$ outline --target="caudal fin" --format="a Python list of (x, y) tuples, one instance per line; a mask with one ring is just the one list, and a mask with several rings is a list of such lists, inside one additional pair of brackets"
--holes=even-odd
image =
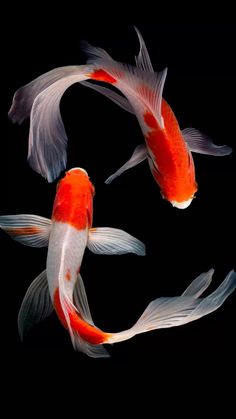
[(28, 160), (31, 167), (37, 172), (46, 178), (50, 182), (57, 178), (61, 172), (66, 168), (67, 156), (67, 137), (60, 112), (60, 100), (66, 89), (75, 83), (87, 79), (86, 73), (88, 70), (88, 66), (77, 66), (77, 74), (70, 74), (55, 82), (38, 94), (33, 103), (31, 111), (28, 156)]
[(79, 82), (88, 78), (86, 74), (91, 72), (92, 67), (86, 66), (69, 66), (55, 69), (42, 75), (25, 86), (22, 87), (15, 93), (9, 115), (10, 119), (14, 122), (20, 123), (26, 118), (30, 116), (30, 130), (29, 137), (28, 158), (30, 166), (37, 172), (46, 178), (50, 182), (57, 178), (62, 170), (66, 168), (67, 154), (66, 156), (67, 138), (59, 107), (61, 98), (67, 88), (73, 84)]
[(236, 273), (233, 271), (229, 272), (225, 279), (215, 291), (205, 298), (199, 298), (211, 283), (212, 277), (214, 271), (212, 268), (209, 272), (199, 275), (187, 288), (181, 296), (177, 297), (158, 298), (150, 303), (133, 327), (127, 330), (117, 333), (112, 334), (103, 332), (94, 325), (89, 308), (85, 290), (81, 276), (79, 275), (74, 291), (73, 301), (69, 298), (62, 281), (60, 281), (60, 302), (65, 318), (74, 348), (75, 349), (84, 353), (91, 357), (105, 357), (109, 356), (102, 344), (94, 344), (89, 342), (81, 336), (79, 329), (73, 326), (73, 322), (70, 313), (74, 312), (87, 323), (87, 328), (93, 329), (93, 333), (101, 334), (102, 338), (99, 342), (111, 344), (129, 339), (138, 334), (161, 328), (168, 328), (182, 325), (198, 319), (218, 309), (229, 295), (233, 292), (236, 287)]
[(8, 113), (8, 115), (12, 122), (15, 123), (21, 124), (24, 120), (30, 116), (31, 109), (34, 101), (38, 94), (57, 81), (69, 75), (74, 74), (78, 72), (78, 66), (67, 66), (63, 67), (56, 68), (38, 77), (29, 83), (23, 86), (16, 91), (14, 95), (11, 107)]
[(211, 294), (204, 298), (198, 298), (209, 285), (214, 271), (210, 270), (209, 272), (201, 275), (193, 281), (184, 293), (180, 297), (159, 298), (151, 302), (147, 307), (139, 319), (133, 327), (123, 332), (113, 334), (107, 343), (113, 343), (126, 340), (138, 334), (161, 328), (168, 328), (182, 325), (198, 319), (218, 309), (224, 302), (227, 297), (233, 292), (236, 287), (236, 273), (233, 271), (229, 272), (225, 279), (217, 289)]

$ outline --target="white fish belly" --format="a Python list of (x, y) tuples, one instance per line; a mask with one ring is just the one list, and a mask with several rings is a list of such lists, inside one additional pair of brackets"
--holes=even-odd
[(61, 283), (63, 283), (68, 297), (72, 298), (74, 286), (80, 269), (84, 253), (87, 243), (88, 231), (87, 229), (79, 230), (67, 223), (59, 222), (54, 222), (51, 231), (48, 250), (47, 265), (47, 274), (50, 294), (53, 302), (54, 292), (59, 286), (59, 278)]

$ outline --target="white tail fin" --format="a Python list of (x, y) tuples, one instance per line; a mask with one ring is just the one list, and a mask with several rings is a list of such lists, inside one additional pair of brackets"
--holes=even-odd
[(66, 150), (67, 146), (67, 137), (61, 116), (59, 107), (61, 98), (67, 88), (77, 82), (87, 79), (86, 72), (89, 68), (85, 66), (79, 66), (77, 75), (70, 75), (59, 80), (48, 87), (39, 94), (34, 101), (31, 112), (31, 118), (29, 140), (28, 158), (30, 166), (37, 172), (46, 178), (50, 182), (57, 178), (62, 170), (66, 168), (67, 156)]
[[(163, 298), (159, 298), (151, 302), (147, 307), (139, 319), (132, 328), (121, 332), (112, 334), (106, 339), (105, 343), (111, 344), (129, 339), (138, 334), (161, 328), (168, 328), (182, 325), (198, 319), (218, 309), (229, 295), (233, 292), (236, 287), (236, 273), (233, 271), (229, 272), (225, 279), (213, 293), (204, 298), (199, 298), (210, 284), (214, 270), (212, 268), (209, 272), (199, 275), (187, 288), (181, 296), (177, 297)], [(89, 308), (85, 290), (81, 276), (79, 276), (74, 292), (74, 300), (75, 304), (69, 299), (65, 292), (63, 283), (61, 281), (60, 298), (61, 304), (65, 315), (74, 348), (85, 353), (89, 356), (94, 357), (105, 357), (109, 356), (102, 345), (94, 345), (87, 342), (75, 331), (72, 330), (68, 314), (68, 307), (78, 312), (89, 324), (94, 326)]]
[(73, 84), (79, 82), (88, 78), (86, 74), (92, 71), (94, 67), (84, 66), (69, 66), (55, 69), (49, 72), (44, 74), (21, 88), (15, 93), (9, 115), (12, 121), (20, 123), (30, 115), (30, 126), (28, 156), (30, 166), (37, 172), (46, 178), (50, 182), (57, 178), (62, 170), (66, 168), (67, 154), (66, 156), (67, 137), (61, 117), (59, 107), (61, 98), (67, 88)]
[(168, 328), (182, 325), (198, 319), (218, 309), (229, 295), (233, 292), (236, 287), (236, 274), (233, 270), (227, 275), (225, 279), (215, 291), (207, 297), (203, 298), (198, 298), (207, 287), (209, 285), (213, 272), (212, 270), (207, 273), (200, 275), (187, 289), (180, 297), (159, 298), (151, 302), (147, 307), (139, 319), (133, 327), (123, 332), (113, 334), (107, 343), (113, 343), (129, 339), (137, 334), (143, 333), (152, 330), (163, 328)]
[(78, 74), (79, 66), (66, 66), (62, 67), (56, 68), (38, 77), (26, 85), (20, 88), (15, 92), (10, 110), (9, 109), (8, 115), (14, 124), (15, 123), (21, 124), (24, 120), (30, 116), (31, 109), (34, 101), (38, 94), (39, 94), (48, 87), (52, 84), (61, 79), (70, 75), (74, 74)]

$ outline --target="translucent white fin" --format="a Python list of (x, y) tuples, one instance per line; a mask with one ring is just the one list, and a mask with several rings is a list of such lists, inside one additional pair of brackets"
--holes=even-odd
[(44, 270), (32, 283), (28, 289), (22, 303), (18, 316), (18, 329), (21, 340), (23, 340), (25, 333), (29, 331), (31, 328), (33, 326), (50, 315), (53, 310), (53, 306), (50, 297), (48, 287), (46, 270)]
[(112, 255), (117, 254), (134, 253), (141, 256), (145, 255), (145, 245), (140, 241), (134, 237), (127, 233), (122, 230), (113, 228), (103, 227), (105, 228), (94, 228), (90, 229), (89, 233), (87, 246), (93, 253), (102, 254)]
[(99, 47), (95, 47), (90, 44), (86, 41), (81, 41), (80, 44), (81, 50), (86, 53), (85, 54), (91, 58), (95, 59), (99, 58), (98, 59), (104, 60), (109, 62), (114, 61), (110, 55), (103, 49)]
[(152, 64), (150, 58), (149, 54), (142, 36), (139, 30), (134, 26), (134, 28), (138, 36), (139, 41), (140, 45), (140, 50), (138, 55), (135, 59), (137, 67), (141, 69), (142, 70), (149, 72), (154, 72)]
[(128, 112), (134, 115), (134, 111), (131, 105), (127, 99), (119, 94), (110, 89), (100, 85), (98, 85), (94, 83), (83, 81), (84, 82), (80, 82), (80, 84), (86, 87), (88, 87), (104, 95), (123, 109)]
[(204, 280), (201, 274), (187, 289), (182, 296), (178, 297), (163, 298), (159, 298), (151, 302), (147, 307), (137, 322), (132, 328), (122, 332), (113, 334), (107, 343), (113, 343), (128, 339), (137, 334), (161, 328), (168, 328), (182, 325), (198, 319), (218, 309), (229, 295), (233, 292), (236, 287), (236, 273), (231, 271), (215, 292), (204, 298), (196, 298), (196, 296), (203, 291), (210, 282), (209, 277), (211, 271), (208, 271)]
[(31, 109), (34, 101), (38, 94), (57, 81), (74, 73), (78, 72), (78, 66), (67, 66), (63, 67), (56, 68), (38, 77), (26, 85), (20, 88), (15, 92), (10, 110), (9, 111), (8, 115), (12, 122), (21, 124), (24, 120), (30, 116)]
[(236, 287), (236, 274), (233, 270), (228, 273), (225, 279), (215, 291), (207, 297), (202, 299), (201, 303), (196, 307), (192, 314), (192, 316), (193, 320), (197, 319), (201, 317), (214, 311), (221, 306), (228, 296), (233, 292)]
[(107, 72), (118, 81), (122, 81), (122, 88), (118, 86), (124, 95), (132, 96), (134, 100), (140, 101), (152, 111), (161, 128), (164, 128), (164, 122), (161, 113), (162, 94), (167, 73), (167, 68), (158, 73), (149, 72), (141, 70), (139, 68), (119, 63), (111, 59), (106, 58), (99, 48), (94, 47), (86, 43), (84, 48), (89, 58), (88, 63), (93, 65), (97, 68), (100, 67)]
[(108, 358), (111, 356), (110, 355), (104, 347), (103, 345), (94, 345), (87, 342), (80, 337), (79, 334), (75, 333), (74, 338), (74, 349), (76, 350), (84, 353), (90, 357), (97, 358)]
[(89, 306), (85, 289), (81, 275), (78, 275), (78, 277), (75, 286), (73, 295), (74, 303), (78, 311), (82, 316), (85, 321), (92, 325), (94, 325), (91, 314)]
[(232, 153), (232, 148), (226, 145), (218, 146), (213, 143), (208, 136), (207, 136), (196, 129), (192, 128), (187, 128), (182, 131), (182, 134), (191, 152), (216, 156), (223, 156), (228, 155)]
[(17, 215), (10, 215), (0, 216), (0, 227), (13, 239), (25, 245), (32, 247), (47, 247), (52, 224), (51, 220), (40, 216), (29, 214), (21, 214)]
[(198, 298), (209, 286), (212, 280), (212, 277), (214, 273), (214, 269), (212, 269), (207, 272), (208, 273), (203, 273), (196, 278), (187, 288), (182, 295), (183, 296), (191, 296), (195, 298)]
[(106, 184), (110, 184), (113, 180), (119, 176), (127, 170), (137, 165), (143, 161), (147, 158), (147, 149), (145, 145), (144, 144), (136, 147), (130, 159), (119, 169), (113, 174), (107, 178), (105, 182)]
[(57, 81), (38, 94), (33, 103), (31, 114), (29, 141), (28, 158), (30, 166), (37, 172), (46, 178), (50, 182), (57, 178), (62, 170), (66, 168), (67, 156), (66, 150), (67, 146), (67, 137), (61, 116), (59, 107), (61, 98), (67, 88), (77, 82), (87, 79), (86, 72), (92, 71), (86, 66), (77, 67), (78, 74), (65, 77)]

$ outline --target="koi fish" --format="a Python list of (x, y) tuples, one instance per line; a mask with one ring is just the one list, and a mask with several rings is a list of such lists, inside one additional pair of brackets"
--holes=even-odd
[(102, 344), (111, 344), (129, 339), (137, 334), (160, 328), (178, 326), (195, 320), (215, 310), (222, 305), (225, 299), (232, 293), (236, 286), (236, 273), (230, 272), (215, 292), (204, 298), (199, 298), (212, 281), (213, 270), (203, 274), (194, 280), (180, 297), (158, 298), (150, 303), (134, 326), (127, 330), (117, 333), (107, 333), (96, 327), (92, 319), (82, 278), (80, 273), (83, 256), (86, 246), (93, 252), (99, 254), (122, 254), (130, 252), (140, 255), (145, 255), (145, 247), (140, 241), (122, 230), (110, 228), (92, 228), (94, 186), (90, 181), (86, 172), (80, 168), (75, 168), (68, 171), (63, 179), (59, 183), (53, 207), (51, 220), (35, 215), (12, 215), (0, 216), (0, 227), (14, 239), (27, 246), (40, 247), (48, 246), (46, 269), (30, 285), (23, 300), (18, 317), (18, 328), (21, 339), (31, 327), (47, 317), (55, 310), (60, 322), (69, 332), (74, 349), (82, 352), (92, 357), (105, 357), (110, 356)]
[[(20, 123), (26, 118), (30, 116), (31, 122), (30, 127), (28, 157), (30, 166), (50, 182), (54, 180), (66, 166), (67, 157), (66, 152), (67, 139), (59, 108), (60, 99), (67, 88), (74, 83), (78, 82), (103, 94), (126, 110), (136, 115), (145, 139), (145, 145), (139, 145), (129, 160), (120, 169), (107, 179), (106, 183), (110, 183), (115, 178), (128, 169), (138, 164), (147, 158), (152, 173), (161, 190), (162, 196), (178, 208), (183, 209), (189, 206), (197, 190), (194, 165), (191, 152), (220, 156), (229, 155), (233, 150), (226, 145), (217, 146), (204, 134), (193, 128), (187, 128), (181, 131), (177, 120), (171, 108), (162, 96), (165, 81), (167, 73), (167, 68), (158, 73), (154, 72), (146, 46), (140, 32), (136, 29), (140, 44), (140, 50), (136, 60), (136, 67), (119, 63), (113, 60), (108, 53), (103, 50), (84, 43), (84, 49), (90, 57), (87, 66), (72, 66), (57, 68), (39, 77), (20, 89), (15, 93), (9, 115), (12, 121)], [(104, 82), (117, 88), (125, 97), (105, 87), (90, 83), (84, 80)]]

